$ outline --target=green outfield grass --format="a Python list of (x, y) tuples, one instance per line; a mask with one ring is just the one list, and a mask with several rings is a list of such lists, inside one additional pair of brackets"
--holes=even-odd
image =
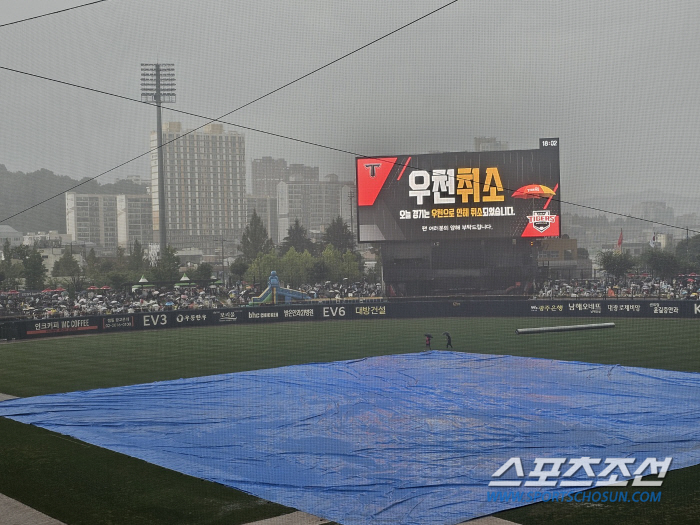
[[(478, 353), (505, 354), (696, 372), (700, 371), (700, 323), (696, 320), (615, 320), (616, 328), (612, 329), (516, 336), (515, 328), (601, 322), (587, 319), (440, 318), (432, 319), (302, 322), (212, 327), (55, 338), (0, 345), (0, 392), (21, 397), (316, 362), (424, 351), (424, 332), (433, 333), (433, 349), (444, 348), (444, 330), (452, 334), (454, 350)], [(186, 476), (50, 432), (0, 418), (0, 463), (4, 468), (0, 481), (0, 492), (70, 524), (227, 524), (246, 523), (292, 511), (232, 489)], [(536, 523), (700, 523), (700, 466), (669, 473), (664, 484), (661, 504), (538, 504), (502, 513), (498, 516), (523, 524)]]

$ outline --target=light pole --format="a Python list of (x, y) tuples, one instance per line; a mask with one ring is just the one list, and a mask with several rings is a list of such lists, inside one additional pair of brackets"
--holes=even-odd
[(226, 267), (225, 263), (224, 246), (224, 242), (234, 242), (236, 241), (227, 240), (222, 237), (220, 240), (221, 244), (221, 253), (222, 275), (222, 281), (225, 288), (226, 286)]
[(350, 190), (348, 194), (348, 199), (350, 210), (350, 216), (351, 220), (350, 224), (351, 232), (354, 238), (355, 234), (355, 227), (353, 213), (355, 194), (354, 190)]
[(162, 131), (161, 103), (175, 103), (175, 81), (174, 64), (141, 63), (141, 96), (142, 102), (153, 103), (157, 108), (157, 147), (158, 169), (158, 217), (160, 256), (161, 258), (167, 245), (166, 224), (166, 209), (163, 154)]

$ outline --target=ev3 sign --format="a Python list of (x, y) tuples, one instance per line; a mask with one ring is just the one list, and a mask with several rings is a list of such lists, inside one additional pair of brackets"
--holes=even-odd
[[(582, 457), (569, 459), (565, 458), (534, 458), (535, 468), (528, 474), (528, 478), (535, 478), (524, 482), (520, 479), (496, 480), (489, 482), (489, 486), (504, 487), (572, 487), (627, 486), (628, 481), (618, 481), (618, 473), (624, 478), (635, 476), (631, 486), (661, 486), (663, 481), (642, 481), (642, 477), (646, 475), (656, 475), (660, 478), (664, 478), (672, 462), (672, 458), (668, 457), (661, 461), (654, 458), (645, 458), (631, 475), (630, 469), (637, 461), (633, 458), (600, 458)], [(524, 478), (523, 464), (520, 457), (512, 457), (493, 474), (491, 478), (500, 478), (509, 470), (513, 469), (517, 478)], [(587, 479), (573, 478), (578, 471), (583, 471)], [(562, 467), (566, 464), (571, 466), (562, 473)], [(600, 469), (597, 475), (593, 468), (595, 464)]]
[(167, 318), (166, 314), (147, 314), (143, 316), (143, 327), (149, 327), (162, 326), (167, 325)]

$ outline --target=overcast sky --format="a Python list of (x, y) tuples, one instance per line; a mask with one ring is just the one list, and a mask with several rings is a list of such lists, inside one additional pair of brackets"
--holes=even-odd
[[(697, 179), (700, 133), (700, 37), (697, 30), (700, 3), (696, 0), (669, 2), (630, 0), (607, 1), (461, 0), (428, 18), (224, 119), (229, 122), (352, 152), (361, 156), (472, 150), (474, 136), (494, 136), (516, 149), (537, 149), (540, 136), (561, 138), (561, 199), (628, 213), (633, 203), (609, 196), (629, 194), (647, 200), (664, 199), (680, 213), (697, 209), (700, 186)], [(449, 0), (304, 0), (148, 0), (114, 0), (22, 23), (0, 27), (0, 66), (139, 99), (141, 62), (175, 63), (177, 78), (177, 103), (167, 107), (216, 118), (445, 4)], [(12, 171), (33, 171), (42, 167), (73, 178), (93, 177), (147, 151), (149, 133), (155, 126), (155, 108), (0, 69), (0, 162)], [(319, 167), (321, 174), (336, 173), (343, 179), (354, 179), (354, 156), (246, 130), (246, 138), (246, 161), (267, 155)], [(85, 3), (59, 0), (0, 0), (0, 24)], [(104, 183), (132, 175), (149, 176), (145, 157), (100, 178)], [(203, 124), (204, 120), (165, 111), (164, 120), (180, 120), (188, 129)]]

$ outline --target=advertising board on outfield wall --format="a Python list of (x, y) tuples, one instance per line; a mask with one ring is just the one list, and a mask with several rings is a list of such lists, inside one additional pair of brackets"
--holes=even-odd
[(356, 168), (359, 242), (404, 241), (433, 241), (463, 239), (560, 237), (560, 186), (559, 139), (540, 139), (540, 149), (478, 152), (462, 152), (356, 158)]
[(269, 306), (206, 310), (182, 310), (71, 318), (27, 320), (0, 322), (0, 339), (20, 339), (134, 330), (155, 330), (184, 327), (222, 326), (240, 324), (297, 321), (315, 321), (453, 317), (542, 317), (563, 318), (570, 317), (629, 318), (691, 318), (700, 319), (700, 302), (682, 301), (664, 301), (556, 300), (552, 301), (536, 300), (463, 300), (455, 301), (444, 300), (440, 301), (416, 301)]

